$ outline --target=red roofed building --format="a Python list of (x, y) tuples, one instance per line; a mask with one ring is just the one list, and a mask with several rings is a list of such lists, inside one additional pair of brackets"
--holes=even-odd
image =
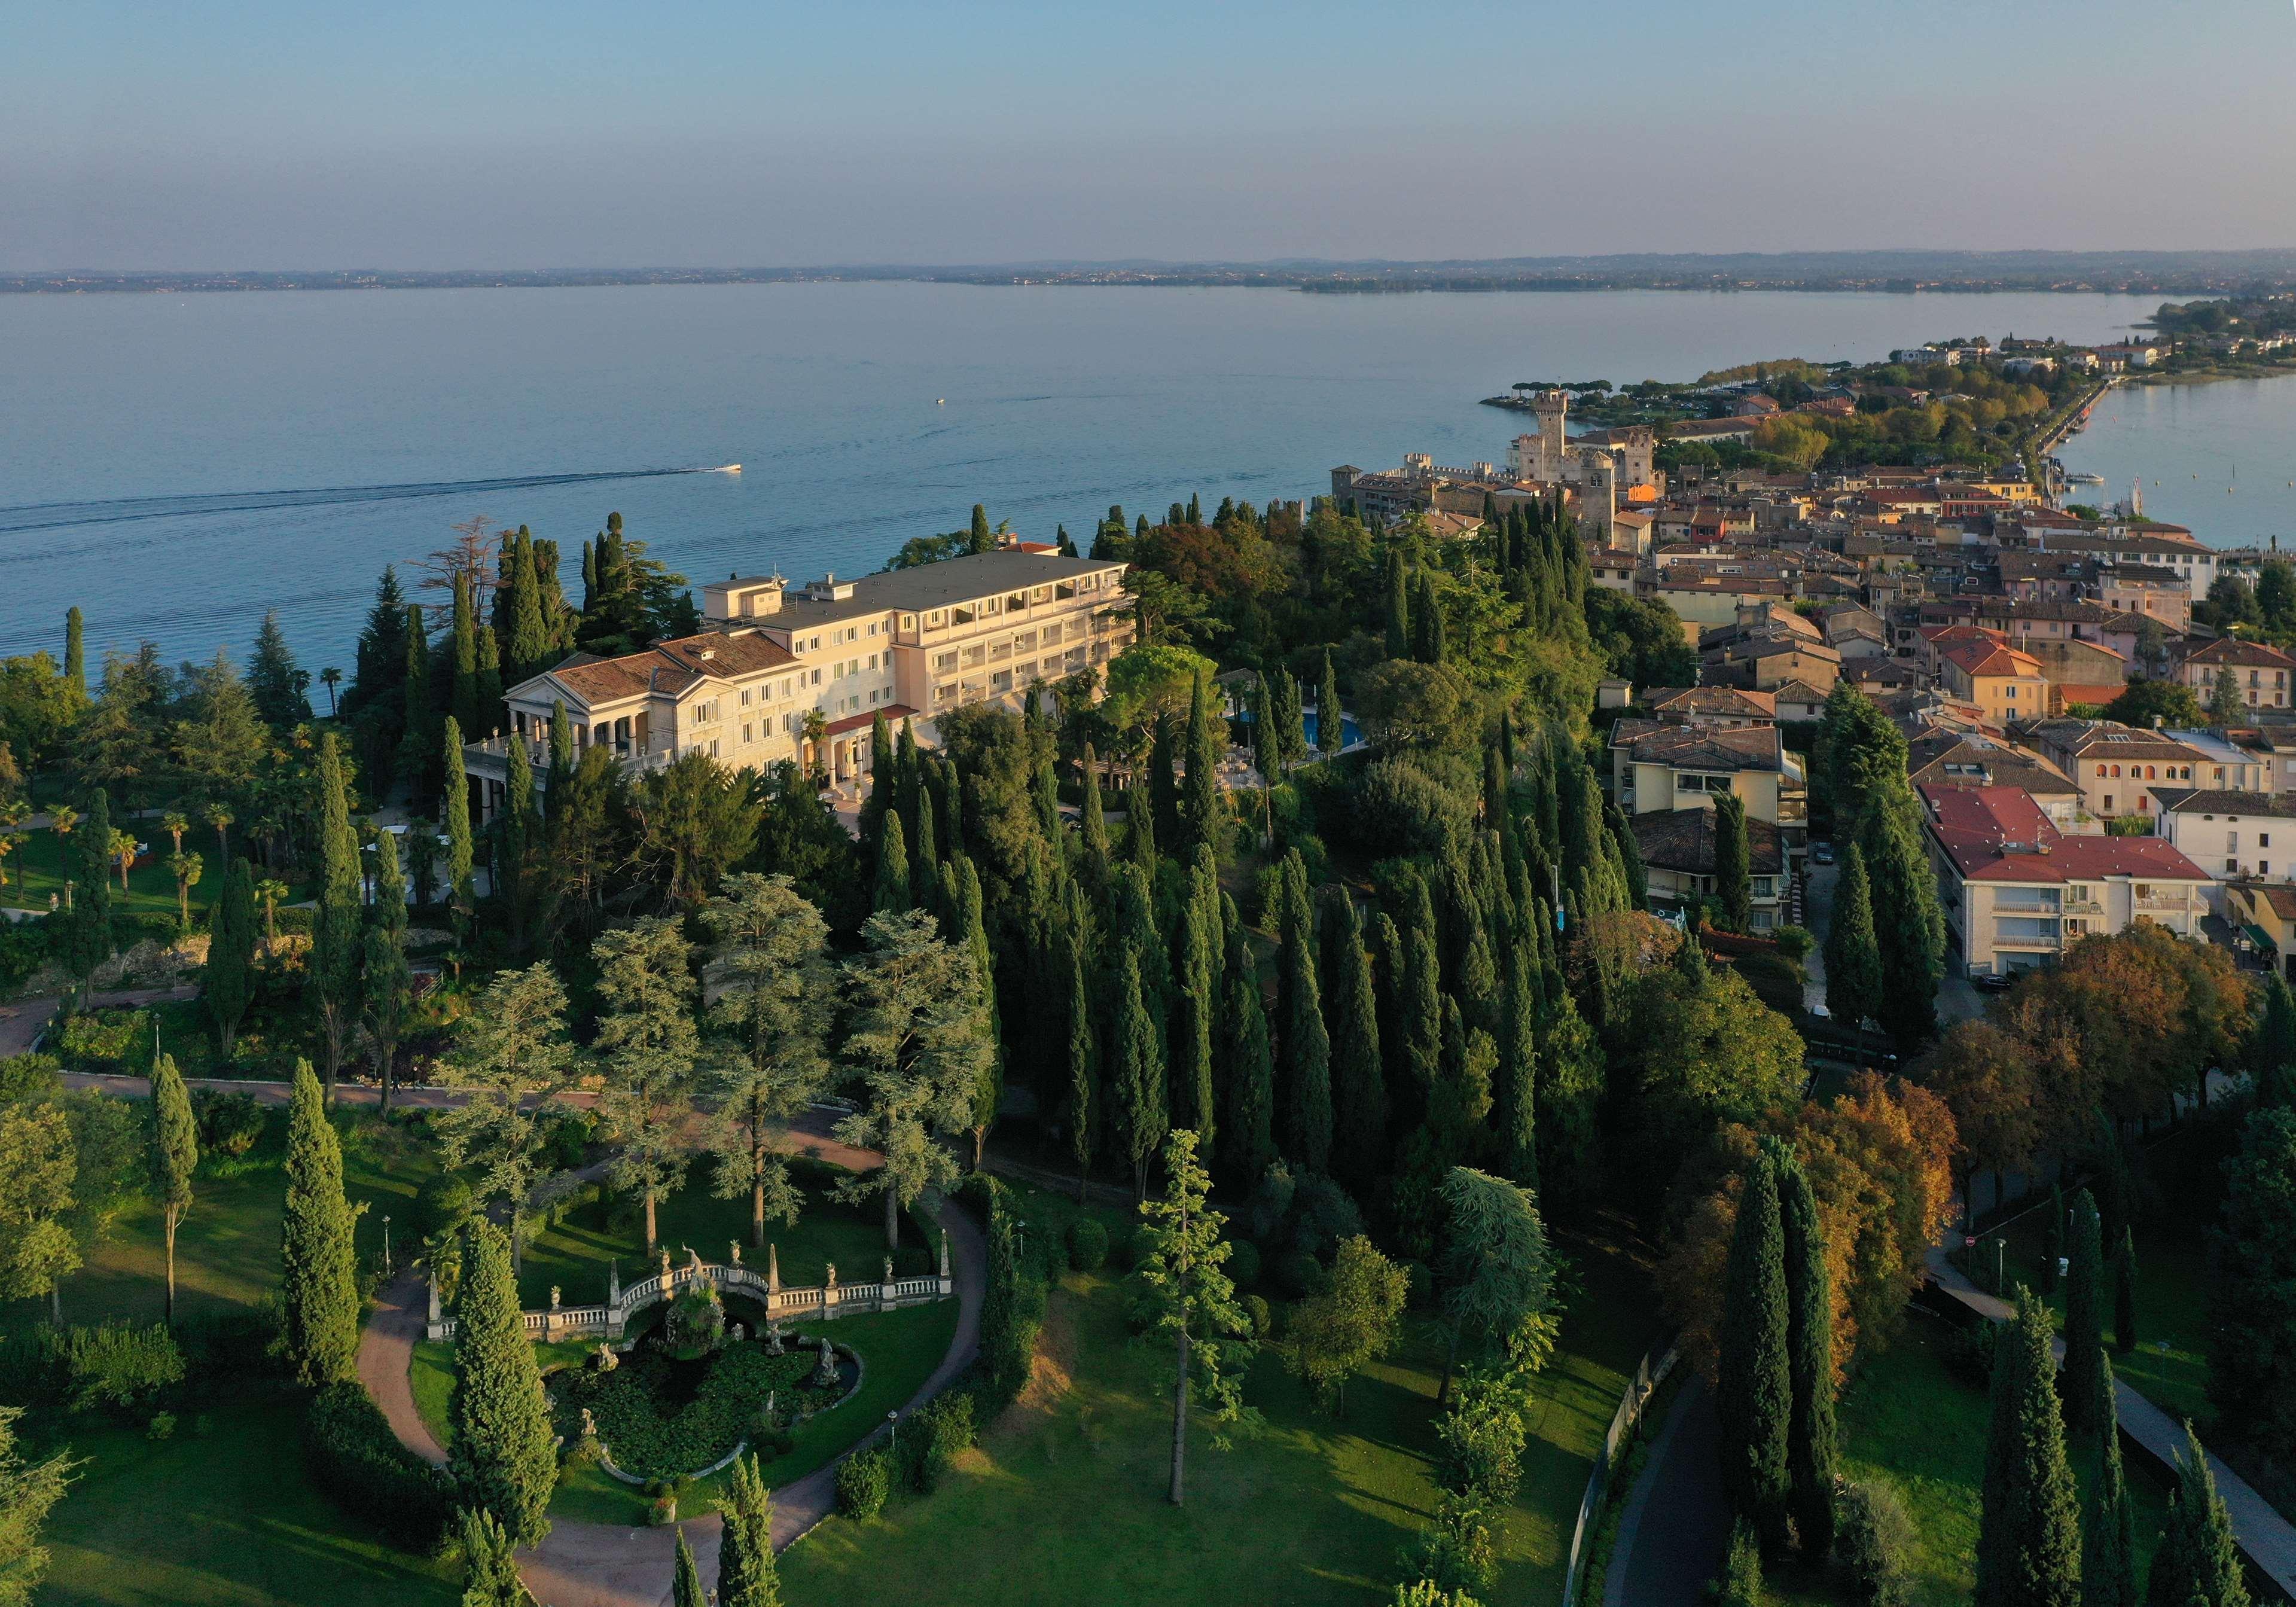
[(2038, 659), (1999, 642), (1964, 641), (1938, 649), (1941, 685), (1949, 694), (1980, 706), (1990, 724), (2005, 724), (2013, 719), (2039, 717), (2047, 712), (2047, 681)]
[(2058, 831), (2032, 795), (2020, 788), (1924, 785), (1917, 790), (1924, 804), (1926, 832), (1953, 947), (1971, 974), (2004, 973), (2046, 963), (2083, 936), (2117, 934), (2138, 920), (2149, 920), (2183, 936), (2197, 936), (2208, 906), (2209, 874), (2180, 850), (2157, 836), (2069, 835)]
[(2288, 708), (2292, 672), (2296, 672), (2296, 658), (2263, 643), (2225, 637), (2191, 652), (2184, 660), (2182, 678), (2206, 709), (2215, 695), (2215, 682), (2219, 675), (2230, 674), (2248, 708)]

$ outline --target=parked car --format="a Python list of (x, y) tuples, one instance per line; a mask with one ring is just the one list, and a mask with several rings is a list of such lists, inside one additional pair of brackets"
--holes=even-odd
[(1973, 988), (1981, 992), (2002, 993), (2012, 989), (2017, 979), (2013, 972), (1989, 972), (1972, 974), (1970, 980)]
[(1812, 844), (1810, 856), (1812, 862), (1818, 865), (1833, 865), (1835, 861), (1834, 850), (1831, 842), (1821, 840)]

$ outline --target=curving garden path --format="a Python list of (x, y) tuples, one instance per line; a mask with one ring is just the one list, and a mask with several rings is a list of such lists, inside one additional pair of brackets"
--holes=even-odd
[[(676, 1542), (674, 1529), (598, 1524), (557, 1519), (548, 1537), (521, 1558), (521, 1577), (541, 1607), (660, 1607), (668, 1602)], [(412, 1273), (387, 1286), (363, 1333), (358, 1357), (359, 1375), (404, 1444), (434, 1463), (444, 1464), (447, 1455), (415, 1409), (410, 1379), (414, 1346), (423, 1337), (428, 1312), (427, 1284)], [(904, 1419), (954, 1381), (976, 1356), (986, 1278), (987, 1244), (976, 1223), (951, 1201), (943, 1199), (935, 1214), (948, 1240), (960, 1314), (950, 1347), (935, 1371), (900, 1411)], [(774, 1493), (774, 1545), (784, 1550), (833, 1509), (836, 1469), (840, 1457)], [(854, 1171), (873, 1170), (882, 1160), (876, 1152), (842, 1144), (830, 1136), (826, 1113), (808, 1111), (785, 1136), (783, 1146)], [(706, 1581), (714, 1580), (722, 1523), (714, 1514), (681, 1524)], [(875, 1443), (885, 1432), (882, 1424), (851, 1450)]]

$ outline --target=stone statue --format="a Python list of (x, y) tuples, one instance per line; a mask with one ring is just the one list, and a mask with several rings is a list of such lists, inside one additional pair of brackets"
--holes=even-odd
[(688, 1244), (685, 1247), (688, 1259), (688, 1270), (697, 1275), (701, 1273), (703, 1265), (697, 1250)]
[(594, 1353), (594, 1365), (599, 1372), (611, 1372), (619, 1366), (619, 1356), (611, 1342), (601, 1342)]
[(819, 1387), (829, 1387), (836, 1382), (837, 1370), (833, 1349), (830, 1341), (825, 1335), (821, 1341), (820, 1360), (814, 1378)]
[(888, 1255), (883, 1261), (884, 1275), (883, 1282), (886, 1286), (886, 1292), (890, 1297), (892, 1283), (895, 1282), (893, 1259)]
[(562, 1291), (559, 1286), (554, 1285), (551, 1287), (549, 1301), (550, 1308), (554, 1312), (560, 1308)]
[(729, 1241), (730, 1264), (737, 1268), (742, 1266), (742, 1248), (738, 1240)]
[(672, 1280), (672, 1268), (670, 1253), (665, 1245), (659, 1250), (660, 1267), (660, 1275), (666, 1291)]
[(585, 1442), (594, 1441), (596, 1438), (596, 1428), (591, 1408), (586, 1406), (580, 1409), (580, 1439)]
[(767, 1347), (770, 1354), (780, 1355), (784, 1353), (784, 1341), (782, 1328), (777, 1319), (772, 1319), (769, 1324), (766, 1337)]
[(731, 1332), (734, 1342), (738, 1343), (744, 1341), (747, 1337), (746, 1328), (744, 1324), (737, 1322), (732, 1324)]
[(826, 1268), (826, 1288), (833, 1292), (837, 1286), (837, 1272), (833, 1263), (828, 1263)]

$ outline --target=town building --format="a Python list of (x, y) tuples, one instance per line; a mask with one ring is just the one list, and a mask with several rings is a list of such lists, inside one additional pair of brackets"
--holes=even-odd
[(1953, 696), (1978, 705), (1990, 723), (2005, 726), (2009, 721), (2038, 717), (2046, 713), (2048, 685), (2038, 660), (1997, 640), (1958, 642), (1942, 649), (1938, 655), (1943, 688)]
[[(1636, 814), (1629, 821), (1644, 869), (1647, 892), (1653, 909), (1678, 911), (1693, 899), (1711, 899), (1718, 891), (1715, 860), (1716, 826), (1714, 812), (1708, 807)], [(1751, 902), (1750, 927), (1766, 932), (1783, 923), (1782, 908), (1790, 881), (1789, 860), (1784, 835), (1776, 825), (1749, 816), (1747, 823)]]
[(2223, 918), (2234, 932), (2234, 947), (2256, 956), (2284, 978), (2296, 980), (2296, 886), (2284, 881), (2232, 881), (2222, 886)]
[(2181, 936), (2197, 937), (2208, 908), (2209, 875), (2177, 848), (2159, 837), (2071, 834), (2059, 831), (2031, 796), (2014, 787), (1922, 787), (1925, 829), (1954, 955), (1971, 975), (2011, 973), (2052, 962), (2082, 936), (2117, 934), (2140, 920), (2150, 920)]
[(1749, 817), (1801, 830), (1807, 820), (1807, 782), (1799, 759), (1786, 748), (1775, 726), (1661, 725), (1656, 722), (1628, 718), (1615, 722), (1611, 737), (1613, 795), (1622, 814), (1632, 815), (1690, 808), (1710, 808), (1715, 795), (1732, 792), (1743, 803)]
[(2219, 676), (2230, 674), (2246, 708), (2290, 708), (2291, 674), (2296, 671), (2296, 657), (2262, 643), (2227, 637), (2208, 644), (2185, 656), (2179, 676), (2205, 709), (2215, 697), (2215, 684)]
[(2285, 881), (2296, 877), (2296, 795), (2234, 790), (2163, 788), (2157, 793), (2156, 834), (2182, 850), (2219, 882), (2240, 877)]
[(2101, 720), (2047, 719), (2024, 728), (2027, 741), (2079, 788), (2083, 809), (2105, 820), (2123, 815), (2150, 816), (2155, 808), (2155, 789), (2161, 783), (2188, 788), (2210, 783), (2208, 757), (2188, 744), (2164, 734)]

